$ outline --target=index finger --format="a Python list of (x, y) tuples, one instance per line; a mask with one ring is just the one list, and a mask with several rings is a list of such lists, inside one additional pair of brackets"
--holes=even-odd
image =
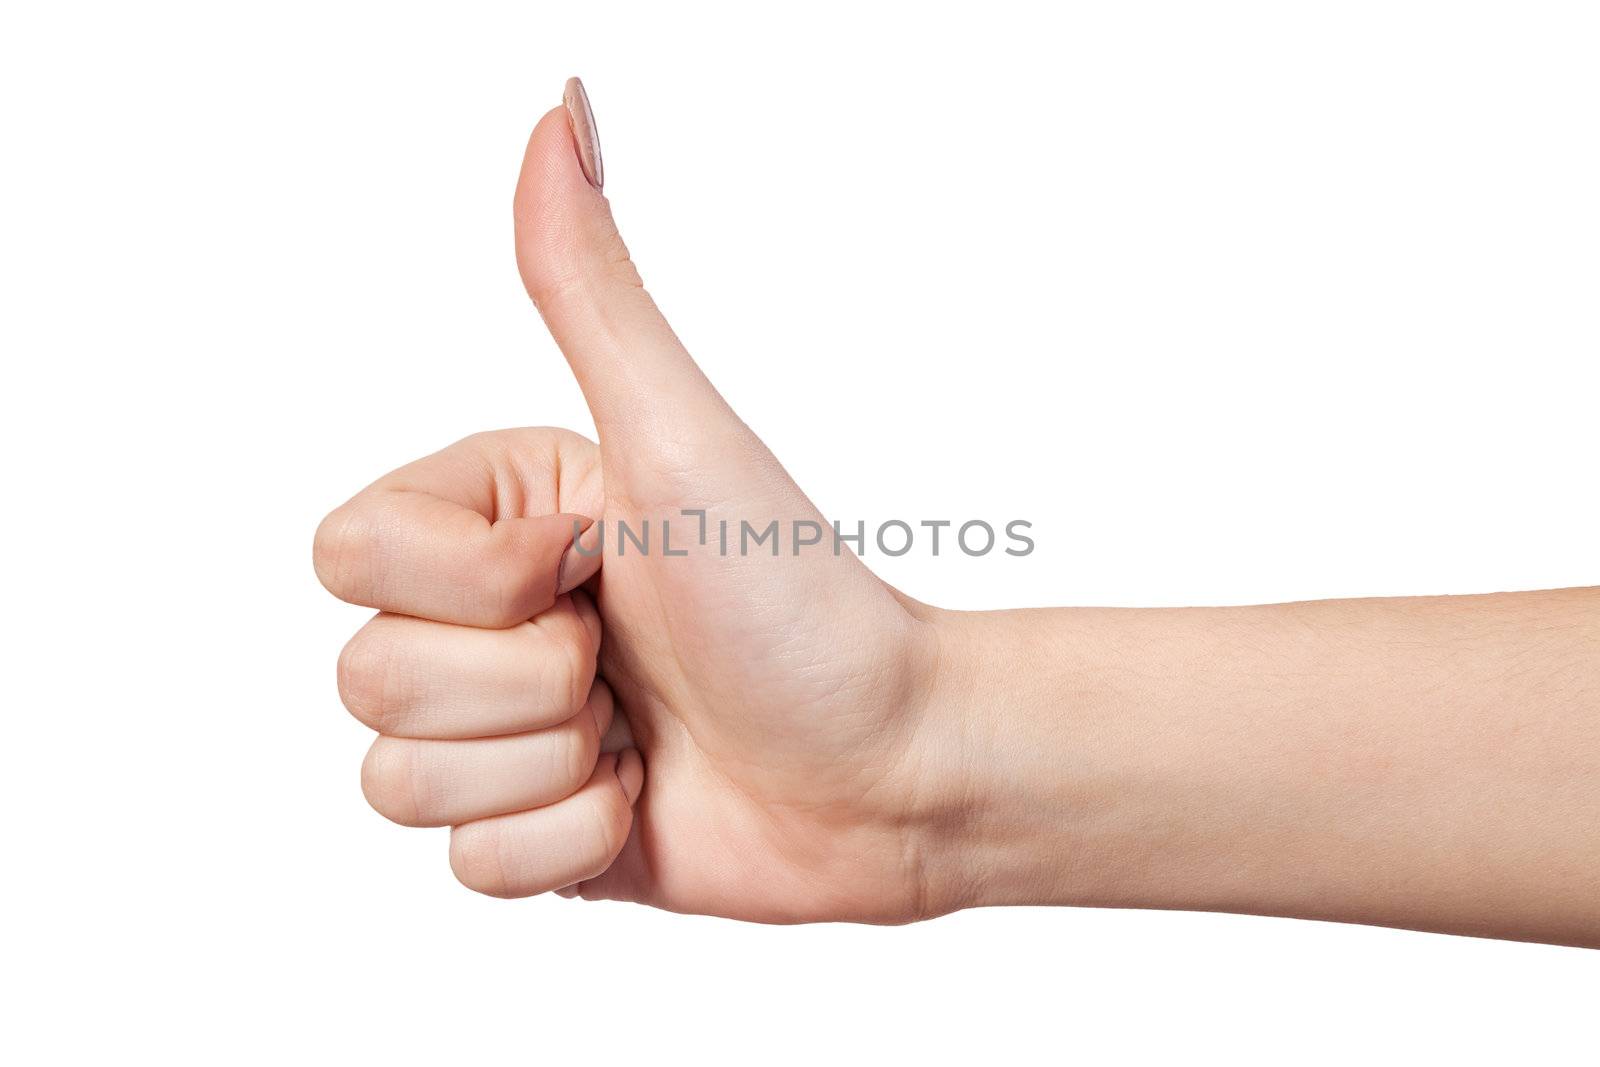
[[(515, 625), (549, 608), (559, 593), (594, 574), (600, 558), (569, 551), (577, 532), (589, 526), (602, 505), (596, 459), (562, 454), (561, 443), (554, 445), (546, 463), (538, 451), (513, 455), (499, 443), (472, 438), (387, 475), (332, 512), (318, 528), (312, 556), (320, 581), (340, 599), (379, 610), (465, 625), (497, 628)], [(560, 510), (575, 503), (593, 511)], [(571, 480), (565, 492), (559, 482)]]

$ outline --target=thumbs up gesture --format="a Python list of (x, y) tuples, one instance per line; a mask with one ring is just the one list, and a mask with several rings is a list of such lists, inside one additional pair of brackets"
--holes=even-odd
[(380, 611), (343, 650), (338, 677), (345, 705), (380, 734), (362, 769), (364, 791), (380, 813), (409, 826), (451, 826), (451, 868), (468, 887), (501, 897), (555, 892), (770, 922), (902, 922), (985, 904), (1068, 904), (1243, 911), (1597, 945), (1594, 775), (1596, 589), (1469, 597), (1401, 598), (1187, 609), (1059, 609), (974, 613), (939, 611), (896, 592), (860, 563), (864, 531), (828, 523), (705, 377), (646, 292), (610, 214), (594, 117), (576, 80), (529, 140), (514, 204), (520, 276), (582, 387), (600, 442), (557, 429), (480, 434), (387, 475), (331, 513), (315, 537), (316, 571), (336, 596)]
[(408, 826), (451, 826), (450, 867), (467, 887), (501, 897), (553, 892), (766, 921), (907, 921), (962, 905), (959, 880), (937, 875), (969, 786), (961, 781), (962, 722), (949, 693), (959, 660), (941, 613), (909, 599), (872, 575), (708, 381), (644, 288), (602, 192), (603, 168), (592, 112), (576, 78), (529, 140), (514, 201), (517, 264), (528, 292), (569, 363), (593, 414), (599, 444), (560, 429), (525, 429), (476, 435), (383, 477), (328, 516), (315, 537), (316, 573), (337, 597), (380, 611), (344, 648), (337, 675), (344, 704), (379, 735), (362, 769), (363, 790), (379, 813)]

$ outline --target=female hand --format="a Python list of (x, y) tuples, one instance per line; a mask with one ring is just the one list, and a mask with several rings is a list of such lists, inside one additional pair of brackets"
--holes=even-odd
[[(883, 584), (848, 550), (834, 551), (831, 527), (706, 380), (643, 289), (599, 188), (584, 175), (567, 107), (542, 118), (529, 142), (515, 198), (517, 258), (526, 287), (571, 364), (595, 417), (600, 446), (558, 429), (481, 434), (387, 476), (329, 516), (316, 536), (317, 573), (341, 599), (384, 610), (346, 648), (339, 672), (346, 705), (381, 734), (363, 772), (368, 795), (383, 814), (410, 825), (452, 825), (451, 867), (470, 888), (511, 897), (555, 889), (764, 921), (839, 919), (906, 921), (956, 906), (951, 887), (929, 883), (929, 851), (944, 844), (938, 828), (961, 799), (948, 723), (929, 704), (939, 649), (928, 611)], [(612, 758), (596, 742), (614, 714), (638, 748)], [(593, 556), (569, 548), (576, 517), (604, 536)], [(795, 554), (794, 525), (820, 541)], [(635, 537), (648, 528), (651, 543), (617, 542), (624, 524)], [(740, 545), (777, 522), (776, 540)], [(581, 131), (587, 106), (574, 101)]]
[(316, 536), (317, 573), (339, 597), (383, 611), (346, 649), (339, 674), (346, 704), (380, 734), (363, 776), (378, 810), (409, 825), (452, 825), (451, 865), (467, 886), (504, 897), (553, 890), (762, 921), (906, 921), (976, 904), (1051, 903), (1246, 911), (1600, 945), (1600, 590), (1173, 610), (1054, 610), (965, 614), (939, 611), (900, 595), (867, 570), (706, 380), (643, 289), (600, 190), (598, 145), (582, 90), (569, 85), (568, 106), (545, 115), (529, 141), (514, 207), (522, 279), (573, 369), (597, 423), (599, 446), (557, 429), (482, 434), (388, 476), (330, 515)]

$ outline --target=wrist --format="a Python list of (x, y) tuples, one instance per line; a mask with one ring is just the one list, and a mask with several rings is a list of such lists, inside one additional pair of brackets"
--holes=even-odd
[(1088, 895), (1080, 883), (1091, 824), (1117, 793), (1106, 743), (1111, 733), (1092, 724), (1104, 716), (1083, 691), (1094, 683), (1076, 670), (1071, 611), (1061, 611), (939, 612), (933, 622), (939, 651), (930, 702), (930, 728), (949, 757), (938, 762), (947, 771), (939, 793), (948, 800), (937, 822), (937, 839), (928, 845), (928, 896), (936, 912), (991, 905), (1079, 903)]
[(938, 680), (932, 688), (947, 742), (962, 754), (948, 793), (961, 798), (942, 822), (943, 838), (935, 849), (943, 871), (929, 877), (932, 897), (954, 908), (996, 905), (1063, 905), (1137, 907), (1229, 907), (1233, 872), (1253, 862), (1243, 852), (1252, 840), (1248, 809), (1236, 803), (1238, 777), (1250, 774), (1251, 755), (1229, 748), (1236, 733), (1225, 692), (1238, 681), (1230, 646), (1256, 647), (1247, 634), (1270, 623), (1272, 608), (1230, 609), (1064, 609), (938, 614)]

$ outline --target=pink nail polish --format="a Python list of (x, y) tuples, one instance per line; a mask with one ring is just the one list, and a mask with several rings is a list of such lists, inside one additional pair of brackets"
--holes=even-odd
[(588, 181), (597, 190), (603, 189), (603, 163), (595, 119), (584, 86), (579, 78), (571, 77), (565, 84), (563, 99), (576, 145), (580, 165)]
[(601, 549), (595, 542), (596, 538), (583, 539), (597, 528), (593, 520), (589, 520), (585, 523), (575, 518), (574, 523), (575, 535), (572, 543), (564, 553), (558, 567), (556, 595), (563, 595), (572, 591), (597, 573), (601, 565)]

